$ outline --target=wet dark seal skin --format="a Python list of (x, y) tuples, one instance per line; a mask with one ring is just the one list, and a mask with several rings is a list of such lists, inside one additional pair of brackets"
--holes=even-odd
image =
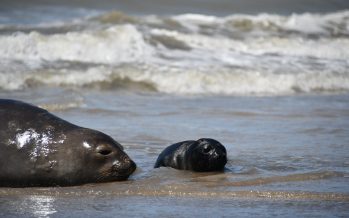
[(184, 170), (188, 170), (200, 172), (219, 171), (223, 170), (226, 163), (227, 163), (226, 150), (224, 146), (216, 140), (207, 138), (203, 138), (196, 141), (185, 141), (181, 142), (171, 145), (164, 150), (159, 156), (155, 164), (154, 169), (162, 166), (167, 167), (171, 167), (177, 169)]
[(126, 180), (136, 169), (136, 165), (123, 150), (123, 147), (109, 136), (101, 132), (72, 124), (54, 115), (43, 109), (23, 102), (12, 100), (0, 99), (0, 186), (13, 187), (42, 186), (63, 186), (78, 185), (88, 183), (106, 182), (122, 180)]

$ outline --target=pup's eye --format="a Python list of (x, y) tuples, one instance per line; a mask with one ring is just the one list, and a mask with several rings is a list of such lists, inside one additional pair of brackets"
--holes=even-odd
[(108, 146), (104, 145), (101, 145), (97, 147), (96, 150), (98, 153), (105, 156), (110, 154), (112, 153), (112, 149)]
[(203, 150), (204, 153), (209, 153), (211, 150), (211, 146), (205, 146)]

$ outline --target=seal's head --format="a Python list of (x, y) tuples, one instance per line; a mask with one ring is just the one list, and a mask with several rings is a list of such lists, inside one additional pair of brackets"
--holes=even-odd
[(0, 99), (0, 186), (17, 187), (40, 186), (60, 186), (79, 185), (87, 183), (106, 182), (110, 181), (125, 180), (135, 171), (136, 167), (135, 163), (131, 160), (123, 150), (122, 146), (109, 136), (99, 131), (81, 127), (68, 122), (52, 114), (45, 110), (26, 103), (14, 100), (4, 99)]
[[(74, 137), (70, 136), (69, 138), (75, 138), (74, 144), (78, 146), (70, 146), (75, 151), (71, 151), (72, 154), (70, 159), (70, 163), (67, 161), (65, 169), (76, 174), (70, 178), (78, 178), (79, 182), (87, 183), (92, 182), (104, 182), (125, 180), (136, 170), (136, 165), (124, 151), (122, 146), (117, 142), (107, 135), (98, 131), (87, 129), (81, 129), (77, 132), (71, 133), (79, 137)], [(72, 144), (71, 140), (68, 144)]]
[(188, 150), (188, 156), (187, 156), (190, 166), (192, 170), (201, 172), (208, 171), (216, 171), (223, 170), (225, 165), (227, 162), (226, 150), (224, 146), (216, 140), (207, 138), (203, 138), (193, 142), (190, 146)]

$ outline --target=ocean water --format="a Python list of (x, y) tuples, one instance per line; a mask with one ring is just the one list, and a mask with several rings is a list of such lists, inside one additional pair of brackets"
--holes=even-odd
[[(139, 167), (128, 181), (70, 187), (36, 188), (0, 188), (0, 217), (113, 217), (122, 216), (145, 217), (187, 217), (191, 216), (212, 217), (295, 217), (347, 217), (349, 213), (349, 13), (349, 2), (344, 0), (290, 1), (210, 1), (206, 0), (174, 1), (145, 0), (141, 3), (134, 1), (51, 1), (47, 0), (17, 1), (4, 0), (0, 6), (0, 98), (12, 98), (36, 104), (73, 123), (105, 132), (123, 145), (126, 151)], [(228, 161), (225, 172), (209, 173), (196, 173), (164, 168), (152, 169), (158, 154), (168, 145), (181, 141), (204, 137), (215, 138), (227, 147)]]

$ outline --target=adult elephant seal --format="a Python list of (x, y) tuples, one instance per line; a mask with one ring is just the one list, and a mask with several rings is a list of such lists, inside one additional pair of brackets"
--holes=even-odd
[(86, 183), (107, 182), (121, 180), (125, 180), (136, 170), (136, 165), (127, 155), (123, 150), (122, 146), (107, 135), (98, 131), (77, 126), (57, 117), (45, 110), (23, 102), (12, 100), (0, 99), (0, 186), (15, 187), (38, 186), (63, 186), (78, 185)]
[(185, 141), (181, 142), (171, 145), (164, 150), (159, 156), (155, 164), (154, 169), (162, 166), (175, 168), (175, 169), (196, 171), (200, 172), (217, 171), (223, 170), (226, 163), (227, 163), (226, 150), (224, 146), (216, 140), (207, 138), (203, 138), (196, 141)]

